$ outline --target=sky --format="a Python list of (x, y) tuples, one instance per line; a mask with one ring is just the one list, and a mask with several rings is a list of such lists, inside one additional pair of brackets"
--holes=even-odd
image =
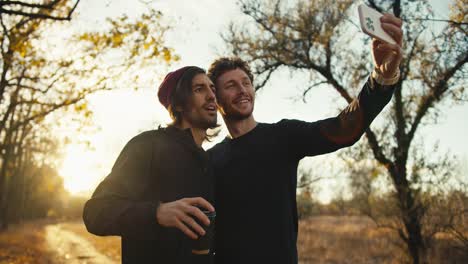
[[(157, 124), (168, 124), (170, 119), (166, 111), (157, 101), (156, 93), (159, 82), (136, 91), (125, 89), (98, 94), (90, 98), (90, 107), (94, 113), (94, 123), (98, 125), (100, 131), (86, 136), (94, 148), (90, 149), (83, 145), (73, 144), (67, 146), (63, 163), (59, 170), (64, 179), (65, 186), (71, 193), (88, 195), (109, 172), (115, 160), (126, 142), (140, 132), (155, 128)], [(182, 59), (167, 68), (167, 71), (186, 65), (196, 65), (206, 69), (215, 58), (226, 54), (220, 34), (227, 26), (230, 21), (236, 21), (244, 18), (240, 12), (235, 0), (200, 0), (194, 1), (172, 0), (154, 0), (151, 5), (162, 12), (172, 28), (167, 34), (167, 44), (175, 49)], [(257, 94), (254, 116), (260, 122), (275, 122), (285, 118), (313, 121), (329, 117), (338, 113), (337, 102), (343, 107), (344, 103), (332, 89), (319, 88), (307, 96), (307, 103), (297, 99), (301, 94), (301, 89), (307, 79), (300, 75), (291, 75), (287, 73), (281, 73), (273, 76), (267, 86)], [(468, 141), (465, 137), (468, 133), (468, 123), (460, 120), (465, 120), (468, 113), (468, 105), (444, 108), (442, 120), (439, 124), (424, 127), (420, 132), (425, 136), (425, 145), (429, 146), (439, 142), (442, 151), (457, 155), (464, 163), (468, 163)], [(126, 13), (131, 16), (143, 11), (146, 7), (136, 0), (116, 0), (100, 1), (84, 0), (79, 4), (77, 16), (71, 25), (76, 29), (91, 28), (102, 21), (103, 15), (113, 17)], [(341, 178), (321, 182), (318, 196), (321, 201), (329, 201), (333, 195), (333, 191), (343, 185)], [(334, 154), (312, 158), (308, 158), (303, 162), (304, 166), (316, 166), (324, 161), (333, 164)], [(448, 1), (433, 1), (436, 16), (446, 17), (448, 13)], [(330, 165), (315, 169), (333, 174)], [(219, 142), (227, 133), (224, 125), (221, 134), (213, 143)], [(165, 72), (158, 77), (162, 81)], [(468, 175), (466, 165), (463, 172)], [(208, 144), (204, 147), (208, 148), (213, 144)]]

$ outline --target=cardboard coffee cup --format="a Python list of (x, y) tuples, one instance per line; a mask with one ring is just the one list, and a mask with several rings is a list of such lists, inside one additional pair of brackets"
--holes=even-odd
[(207, 211), (202, 209), (202, 212), (208, 217), (210, 221), (210, 225), (208, 226), (202, 223), (196, 218), (194, 218), (197, 223), (205, 230), (205, 235), (201, 236), (199, 235), (198, 239), (194, 240), (192, 240), (192, 252), (205, 252), (203, 251), (209, 252), (211, 249), (213, 245), (214, 237), (214, 232), (215, 222), (216, 212)]

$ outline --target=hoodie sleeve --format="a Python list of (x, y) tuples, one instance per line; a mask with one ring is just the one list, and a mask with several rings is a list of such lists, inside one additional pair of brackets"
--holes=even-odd
[(357, 142), (375, 118), (389, 102), (392, 97), (395, 85), (381, 85), (370, 77), (361, 90), (357, 98), (352, 101), (348, 106), (335, 117), (330, 118), (313, 122), (308, 122), (296, 120), (283, 120), (278, 123), (283, 136), (284, 141), (289, 154), (300, 159), (306, 156), (313, 156), (332, 152), (341, 148), (350, 146)]
[(158, 235), (159, 230), (163, 227), (158, 224), (156, 218), (156, 212), (158, 205), (158, 201), (150, 201), (142, 199), (144, 193), (148, 191), (150, 175), (153, 170), (154, 161), (153, 145), (149, 136), (142, 136), (140, 135), (131, 140), (123, 149), (113, 167), (111, 172), (98, 186), (94, 192), (90, 200), (86, 202), (83, 212), (83, 220), (89, 232), (100, 236), (113, 235), (143, 239), (155, 239)]

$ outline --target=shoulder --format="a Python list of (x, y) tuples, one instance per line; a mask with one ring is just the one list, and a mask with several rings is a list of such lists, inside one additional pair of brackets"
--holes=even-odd
[(283, 119), (278, 122), (271, 125), (275, 128), (274, 129), (280, 132), (287, 132), (291, 130), (295, 130), (297, 128), (302, 126), (308, 122), (294, 119)]
[(142, 132), (129, 140), (125, 147), (125, 149), (130, 150), (134, 150), (138, 151), (151, 149), (152, 146), (157, 142), (163, 142), (166, 140), (161, 140), (166, 136), (163, 132), (163, 128), (161, 128), (154, 130), (150, 130)]
[(148, 160), (147, 158), (152, 156), (152, 148), (153, 144), (152, 143), (155, 136), (155, 129), (150, 131), (146, 131), (139, 134), (130, 139), (125, 145), (117, 159), (113, 167), (113, 170), (120, 169), (131, 164), (136, 164), (143, 161)]
[(280, 127), (287, 127), (287, 126), (300, 124), (306, 122), (304, 121), (293, 119), (283, 119), (276, 123), (274, 123), (275, 126)]
[(128, 143), (129, 144), (143, 144), (155, 139), (156, 139), (162, 136), (161, 135), (160, 129), (156, 130), (151, 130), (142, 132), (139, 134), (133, 137)]
[(225, 139), (215, 145), (206, 151), (210, 155), (212, 155), (216, 153), (223, 152), (227, 147), (228, 149), (229, 141), (231, 141), (227, 138), (225, 138)]

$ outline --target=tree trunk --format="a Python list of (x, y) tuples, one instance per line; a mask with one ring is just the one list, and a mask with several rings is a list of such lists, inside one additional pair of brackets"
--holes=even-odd
[(9, 165), (10, 167), (9, 161), (10, 161), (9, 157), (9, 153), (8, 148), (6, 154), (3, 158), (2, 161), (2, 166), (0, 170), (0, 231), (6, 230), (8, 227), (8, 193), (8, 185), (9, 187), (7, 176), (7, 170)]
[(415, 264), (423, 263), (424, 258), (426, 250), (424, 243), (420, 221), (418, 220), (420, 216), (419, 216), (411, 210), (407, 210), (404, 214), (404, 222), (408, 237), (406, 241), (407, 246), (413, 262)]
[(407, 178), (406, 167), (403, 163), (399, 166), (396, 166), (396, 169), (391, 170), (391, 175), (396, 187), (399, 206), (402, 215), (402, 219), (404, 226), (404, 231), (402, 237), (405, 242), (413, 264), (420, 264), (425, 257), (426, 247), (422, 233), (421, 220), (424, 212), (422, 207), (416, 198), (417, 193), (411, 189)]

